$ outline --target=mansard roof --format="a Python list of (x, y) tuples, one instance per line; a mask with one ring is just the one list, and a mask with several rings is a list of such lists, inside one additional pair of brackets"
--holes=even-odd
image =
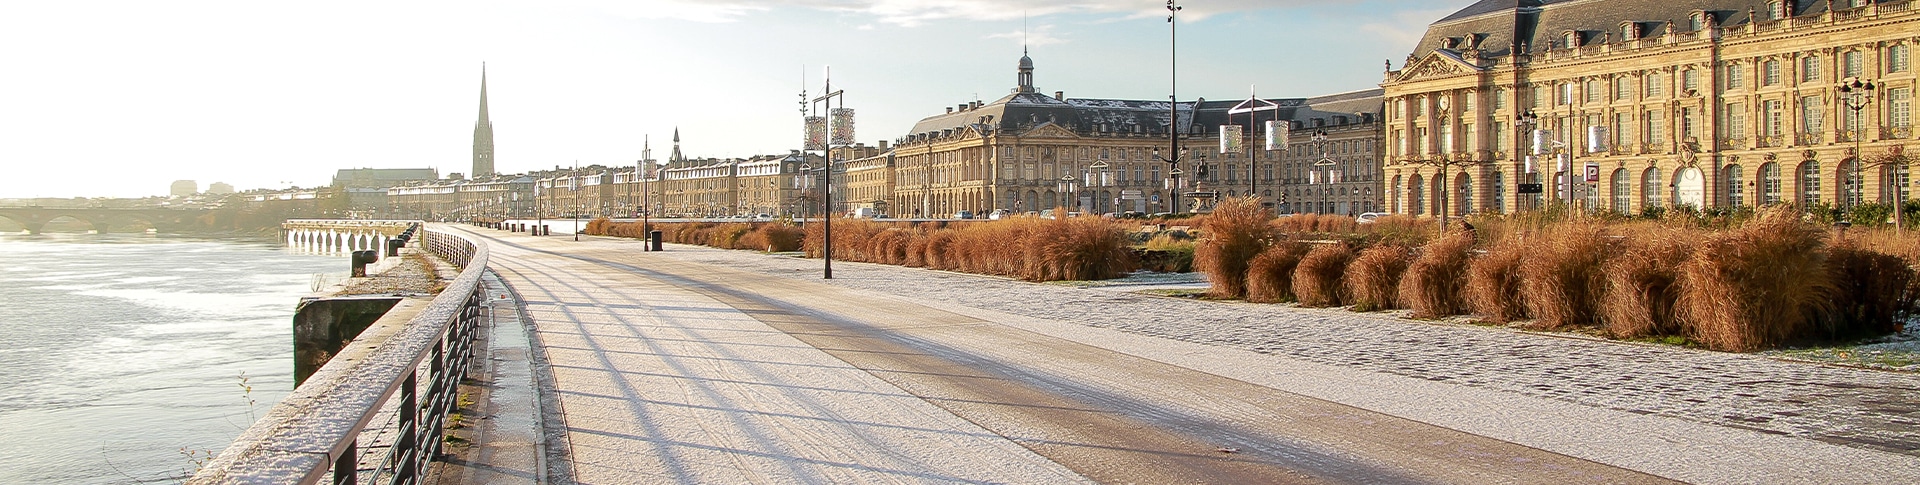
[[(1688, 20), (1695, 10), (1708, 13), (1715, 24), (1726, 26), (1743, 25), (1754, 21), (1749, 12), (1765, 11), (1767, 0), (1480, 0), (1431, 24), (1420, 42), (1411, 52), (1411, 58), (1422, 59), (1437, 50), (1460, 52), (1477, 49), (1484, 57), (1511, 55), (1515, 45), (1526, 52), (1565, 47), (1564, 35), (1572, 31), (1582, 44), (1619, 40), (1620, 28), (1625, 23), (1640, 24), (1642, 37), (1664, 35), (1671, 29), (1682, 33), (1691, 29)], [(1816, 15), (1827, 11), (1826, 0), (1785, 0), (1792, 5), (1792, 16)]]

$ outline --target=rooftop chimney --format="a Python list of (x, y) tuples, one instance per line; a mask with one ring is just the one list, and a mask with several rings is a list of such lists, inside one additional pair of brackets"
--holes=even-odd
[(949, 107), (946, 109), (946, 113), (950, 114), (953, 113), (954, 109), (955, 108)]
[(1053, 94), (1057, 101), (1058, 100), (1064, 100), (1064, 92), (1062, 91), (1057, 91)]

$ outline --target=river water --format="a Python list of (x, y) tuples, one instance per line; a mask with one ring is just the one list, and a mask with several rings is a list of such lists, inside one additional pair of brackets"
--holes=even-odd
[(0, 363), (0, 483), (169, 483), (181, 480), (290, 392), (292, 385), (291, 318), (298, 298), (312, 292), (315, 280), (339, 280), (349, 267), (345, 257), (296, 253), (273, 239), (194, 239), (165, 236), (82, 235), (0, 236)]

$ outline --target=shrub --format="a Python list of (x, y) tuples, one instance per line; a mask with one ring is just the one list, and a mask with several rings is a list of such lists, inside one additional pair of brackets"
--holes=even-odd
[(1520, 271), (1525, 250), (1522, 242), (1524, 238), (1517, 235), (1501, 240), (1484, 255), (1473, 260), (1469, 265), (1466, 299), (1469, 307), (1476, 313), (1484, 316), (1492, 322), (1505, 323), (1530, 318), (1528, 311), (1521, 297), (1521, 282)]
[(1829, 248), (1828, 269), (1833, 284), (1832, 311), (1825, 320), (1825, 338), (1838, 339), (1884, 335), (1897, 332), (1902, 321), (1914, 311), (1915, 296), (1911, 291), (1916, 272), (1900, 257), (1866, 248), (1851, 240), (1842, 240)]
[(1810, 334), (1816, 317), (1827, 310), (1833, 288), (1826, 270), (1823, 232), (1800, 220), (1800, 214), (1790, 209), (1771, 209), (1738, 229), (1713, 236), (1697, 247), (1692, 256), (1682, 267), (1681, 290), (1677, 310), (1688, 336), (1715, 350), (1746, 352), (1780, 345)]
[(1420, 248), (1418, 257), (1410, 264), (1400, 282), (1399, 295), (1407, 305), (1413, 309), (1413, 318), (1436, 318), (1466, 313), (1468, 309), (1465, 297), (1474, 238), (1474, 233), (1460, 230)]
[(1195, 267), (1207, 274), (1211, 286), (1210, 295), (1219, 298), (1240, 298), (1246, 295), (1245, 283), (1249, 262), (1263, 250), (1272, 233), (1268, 223), (1272, 218), (1269, 212), (1261, 206), (1257, 197), (1230, 198), (1219, 204), (1214, 211), (1206, 217), (1201, 227), (1206, 236), (1195, 248)]
[(1342, 306), (1348, 298), (1344, 291), (1342, 279), (1345, 269), (1354, 257), (1353, 249), (1346, 243), (1321, 244), (1306, 254), (1296, 268), (1293, 280), (1293, 291), (1302, 306), (1317, 307)]
[(583, 232), (584, 234), (595, 235), (609, 235), (610, 226), (614, 223), (608, 218), (603, 216), (597, 217), (589, 221)]
[(1412, 258), (1411, 251), (1407, 247), (1391, 244), (1382, 244), (1370, 247), (1360, 252), (1348, 267), (1345, 276), (1345, 283), (1355, 311), (1367, 311), (1402, 308), (1401, 299), (1397, 291), (1401, 278)]
[(1531, 314), (1536, 316), (1536, 328), (1554, 329), (1575, 326), (1593, 326), (1598, 324), (1599, 304), (1604, 285), (1603, 265), (1608, 252), (1604, 228), (1598, 224), (1570, 223), (1544, 231), (1528, 246), (1520, 268), (1522, 296)]
[(805, 235), (804, 231), (797, 227), (784, 222), (761, 223), (751, 232), (741, 237), (739, 245), (745, 249), (764, 250), (770, 252), (781, 252), (796, 251), (800, 249), (801, 240)]
[(1111, 279), (1132, 271), (1131, 257), (1125, 232), (1115, 225), (1099, 218), (1079, 217), (1048, 221), (1029, 234), (1031, 238), (1027, 243), (1030, 255), (1022, 278), (1031, 281), (1079, 280)]
[(1288, 239), (1280, 241), (1266, 248), (1250, 262), (1246, 281), (1247, 301), (1259, 303), (1273, 303), (1297, 300), (1293, 290), (1294, 274), (1299, 264), (1309, 251), (1309, 244), (1300, 241)]
[(718, 248), (727, 249), (746, 249), (751, 248), (740, 244), (741, 238), (750, 232), (751, 228), (747, 223), (726, 223), (714, 227), (707, 245)]
[(1681, 328), (1674, 311), (1679, 295), (1680, 266), (1688, 259), (1698, 242), (1694, 231), (1655, 226), (1640, 228), (1624, 240), (1617, 256), (1608, 261), (1603, 269), (1606, 279), (1605, 299), (1600, 306), (1601, 316), (1609, 334), (1616, 338), (1638, 338), (1681, 334)]

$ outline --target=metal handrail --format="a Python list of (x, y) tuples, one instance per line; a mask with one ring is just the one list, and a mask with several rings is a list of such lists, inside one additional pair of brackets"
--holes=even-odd
[[(472, 353), (472, 337), (486, 300), (480, 281), (490, 254), (485, 244), (462, 235), (429, 230), (424, 233), (425, 249), (464, 269), (430, 304), (384, 341), (348, 346), (254, 424), (186, 483), (318, 483), (330, 476), (333, 484), (355, 484), (364, 473), (371, 477), (387, 476), (386, 484), (419, 484), (430, 461), (440, 453), (447, 417), (456, 406), (457, 385), (464, 376)], [(359, 469), (364, 454), (357, 445), (361, 435), (396, 395), (398, 402), (394, 443), (372, 469)]]

